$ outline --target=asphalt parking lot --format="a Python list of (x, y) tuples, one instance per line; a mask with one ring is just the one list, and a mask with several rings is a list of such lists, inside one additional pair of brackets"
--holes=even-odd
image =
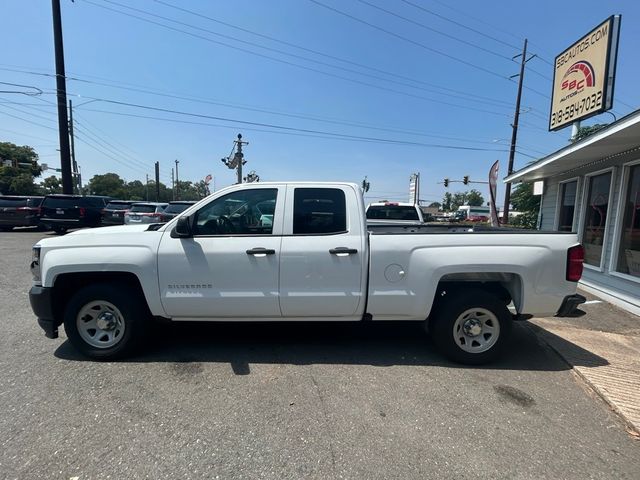
[(640, 443), (626, 433), (621, 422), (525, 324), (516, 324), (511, 345), (503, 360), (487, 368), (459, 367), (440, 358), (416, 324), (340, 324), (195, 324), (160, 327), (149, 334), (147, 350), (126, 362), (98, 363), (82, 359), (67, 342), (63, 330), (58, 340), (45, 339), (28, 305), (30, 246), (47, 234), (23, 230), (0, 234), (0, 319), (4, 328), (0, 341), (0, 477), (21, 479), (254, 478), (276, 479), (479, 478), (538, 479), (637, 478), (640, 467)]

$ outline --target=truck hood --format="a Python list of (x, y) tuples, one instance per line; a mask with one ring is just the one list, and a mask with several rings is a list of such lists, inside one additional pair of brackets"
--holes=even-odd
[(159, 238), (163, 233), (160, 231), (149, 230), (150, 224), (143, 224), (141, 225), (126, 225), (83, 229), (71, 232), (62, 236), (52, 236), (39, 240), (36, 245), (46, 248), (57, 247), (89, 246), (100, 245), (110, 246), (117, 245), (148, 245), (151, 239), (145, 237), (150, 236)]

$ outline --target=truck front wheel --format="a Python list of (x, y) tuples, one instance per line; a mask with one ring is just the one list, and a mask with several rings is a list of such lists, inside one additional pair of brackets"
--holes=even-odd
[(508, 339), (511, 328), (511, 315), (504, 302), (491, 293), (477, 289), (445, 291), (444, 295), (439, 297), (430, 321), (430, 330), (436, 346), (447, 358), (460, 363), (472, 365), (484, 364), (493, 360), (499, 355)]
[(136, 296), (136, 292), (127, 291), (113, 284), (102, 283), (88, 286), (78, 291), (70, 300), (65, 308), (64, 317), (65, 330), (70, 341), (75, 348), (88, 357), (99, 360), (112, 360), (125, 357), (133, 352), (143, 335), (146, 321), (149, 315), (145, 306)]

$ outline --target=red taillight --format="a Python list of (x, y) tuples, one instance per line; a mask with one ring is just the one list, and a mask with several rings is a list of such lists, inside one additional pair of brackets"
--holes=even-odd
[(79, 210), (79, 215), (80, 217), (84, 217), (86, 212), (86, 209), (82, 207), (80, 207)]
[(584, 249), (582, 245), (576, 245), (576, 246), (569, 248), (567, 254), (567, 260), (566, 279), (567, 281), (578, 282), (582, 275), (583, 271), (584, 253)]

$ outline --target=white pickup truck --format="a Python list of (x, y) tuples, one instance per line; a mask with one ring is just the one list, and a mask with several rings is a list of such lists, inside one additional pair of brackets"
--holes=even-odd
[(43, 239), (33, 247), (31, 306), (47, 336), (55, 339), (62, 323), (71, 343), (82, 353), (94, 359), (115, 359), (131, 354), (142, 339), (150, 321), (371, 321), (410, 320), (424, 322), (439, 350), (457, 362), (476, 364), (494, 359), (507, 340), (512, 321), (536, 315), (572, 315), (584, 298), (574, 292), (582, 271), (583, 251), (574, 234), (481, 229), (443, 225), (367, 225), (362, 193), (355, 183), (252, 183), (227, 187), (200, 201), (166, 224), (117, 226), (76, 231), (63, 237)]

